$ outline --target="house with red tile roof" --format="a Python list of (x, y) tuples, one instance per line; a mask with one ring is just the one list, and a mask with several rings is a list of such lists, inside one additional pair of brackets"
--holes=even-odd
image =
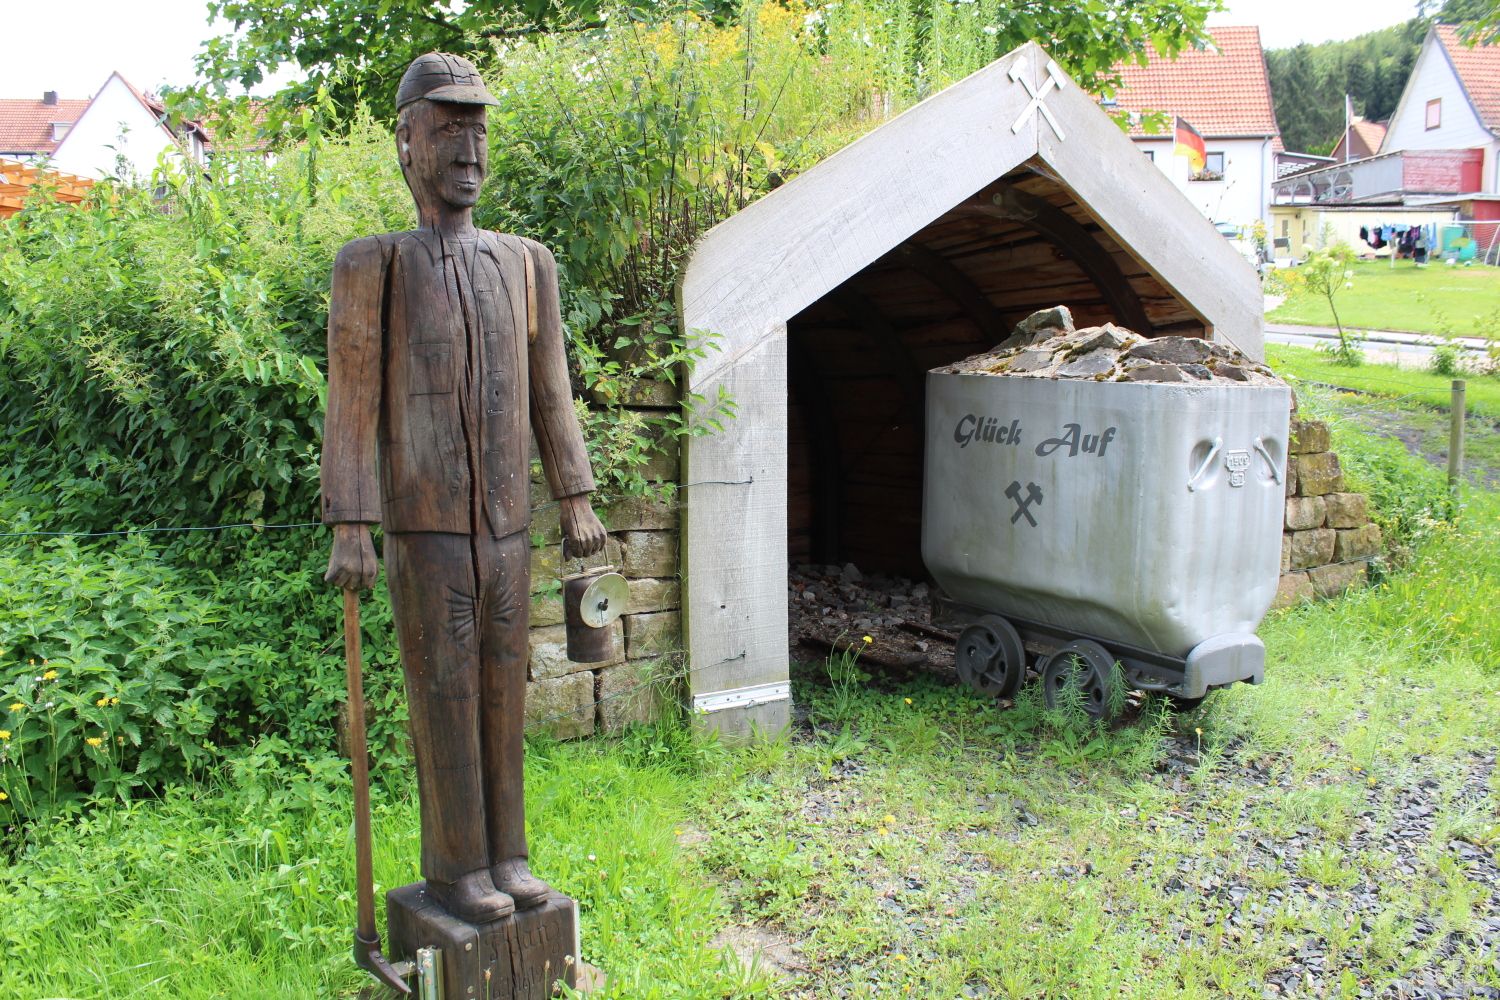
[(114, 71), (52, 151), (48, 165), (56, 169), (86, 177), (126, 176), (140, 179), (149, 178), (162, 156), (187, 157), (196, 162), (205, 161), (207, 134), (199, 123), (188, 122), (175, 132), (159, 99), (135, 87)]
[(52, 156), (60, 142), (90, 103), (88, 99), (61, 99), (56, 91), (48, 91), (38, 98), (0, 99), (0, 157), (28, 164)]
[(1476, 192), (1500, 195), (1500, 44), (1469, 46), (1454, 26), (1438, 24), (1429, 30), (1379, 152), (1385, 153), (1409, 150), (1475, 150), (1482, 158)]
[(1355, 115), (1349, 122), (1344, 133), (1332, 152), (1332, 160), (1336, 162), (1345, 162), (1375, 155), (1379, 152), (1387, 131), (1388, 123), (1368, 121)]
[[(1144, 65), (1127, 62), (1116, 66), (1122, 81), (1114, 93), (1104, 95), (1104, 106), (1131, 113), (1131, 135), (1139, 149), (1159, 166), (1202, 212), (1213, 221), (1245, 226), (1268, 217), (1272, 184), (1276, 176), (1276, 155), (1283, 147), (1275, 117), (1270, 84), (1258, 27), (1219, 26), (1208, 29), (1212, 44), (1168, 58), (1152, 51)], [(1186, 157), (1174, 156), (1173, 118), (1182, 118), (1204, 138), (1207, 162), (1203, 171), (1194, 171)], [(1145, 129), (1148, 112), (1167, 115), (1165, 131), (1152, 134)]]

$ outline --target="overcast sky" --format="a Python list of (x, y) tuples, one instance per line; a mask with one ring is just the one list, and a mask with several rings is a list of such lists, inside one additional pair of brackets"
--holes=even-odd
[[(193, 77), (193, 57), (203, 39), (219, 33), (209, 26), (204, 0), (69, 0), (63, 9), (46, 2), (6, 2), (4, 43), (0, 48), (0, 97), (25, 97), (55, 89), (65, 98), (91, 97), (115, 69), (140, 88), (155, 89), (164, 83), (188, 83)], [(1397, 23), (1415, 15), (1416, 0), (1230, 0), (1227, 11), (1214, 16), (1213, 24), (1260, 24), (1264, 46), (1271, 48), (1348, 37)]]

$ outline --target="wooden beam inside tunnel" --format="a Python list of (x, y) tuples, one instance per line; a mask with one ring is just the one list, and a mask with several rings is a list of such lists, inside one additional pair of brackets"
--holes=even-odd
[(976, 284), (955, 265), (941, 254), (917, 243), (907, 241), (898, 248), (896, 257), (927, 280), (961, 308), (968, 317), (979, 329), (982, 338), (987, 345), (998, 344), (1008, 336), (1008, 328), (1000, 314)]
[(1000, 183), (994, 186), (992, 194), (982, 195), (960, 207), (960, 211), (975, 213), (1024, 225), (1050, 240), (1071, 259), (1097, 287), (1121, 325), (1144, 335), (1151, 335), (1153, 327), (1138, 296), (1114, 259), (1094, 238), (1086, 228), (1061, 209), (1042, 198), (1008, 184)]

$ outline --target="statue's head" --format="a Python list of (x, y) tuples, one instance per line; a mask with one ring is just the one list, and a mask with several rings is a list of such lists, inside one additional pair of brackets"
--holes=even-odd
[(485, 88), (473, 64), (460, 56), (444, 53), (427, 53), (414, 60), (402, 77), (397, 92), (398, 121), (396, 131), (398, 154), (403, 173), (420, 210), (447, 206), (460, 209), (475, 206), (487, 169), (486, 107), (498, 103)]

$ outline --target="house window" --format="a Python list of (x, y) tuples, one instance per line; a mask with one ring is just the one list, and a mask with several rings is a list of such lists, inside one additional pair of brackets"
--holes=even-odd
[(1203, 170), (1191, 176), (1192, 181), (1223, 181), (1224, 174), (1225, 160), (1223, 152), (1207, 152), (1205, 156), (1205, 165)]
[(1426, 130), (1432, 130), (1441, 127), (1441, 99), (1433, 99), (1426, 102)]
[(52, 141), (59, 141), (66, 135), (70, 128), (71, 122), (53, 122), (51, 125), (51, 135)]
[(1154, 154), (1154, 150), (1148, 150), (1143, 151), (1148, 159), (1154, 162), (1155, 157)]

